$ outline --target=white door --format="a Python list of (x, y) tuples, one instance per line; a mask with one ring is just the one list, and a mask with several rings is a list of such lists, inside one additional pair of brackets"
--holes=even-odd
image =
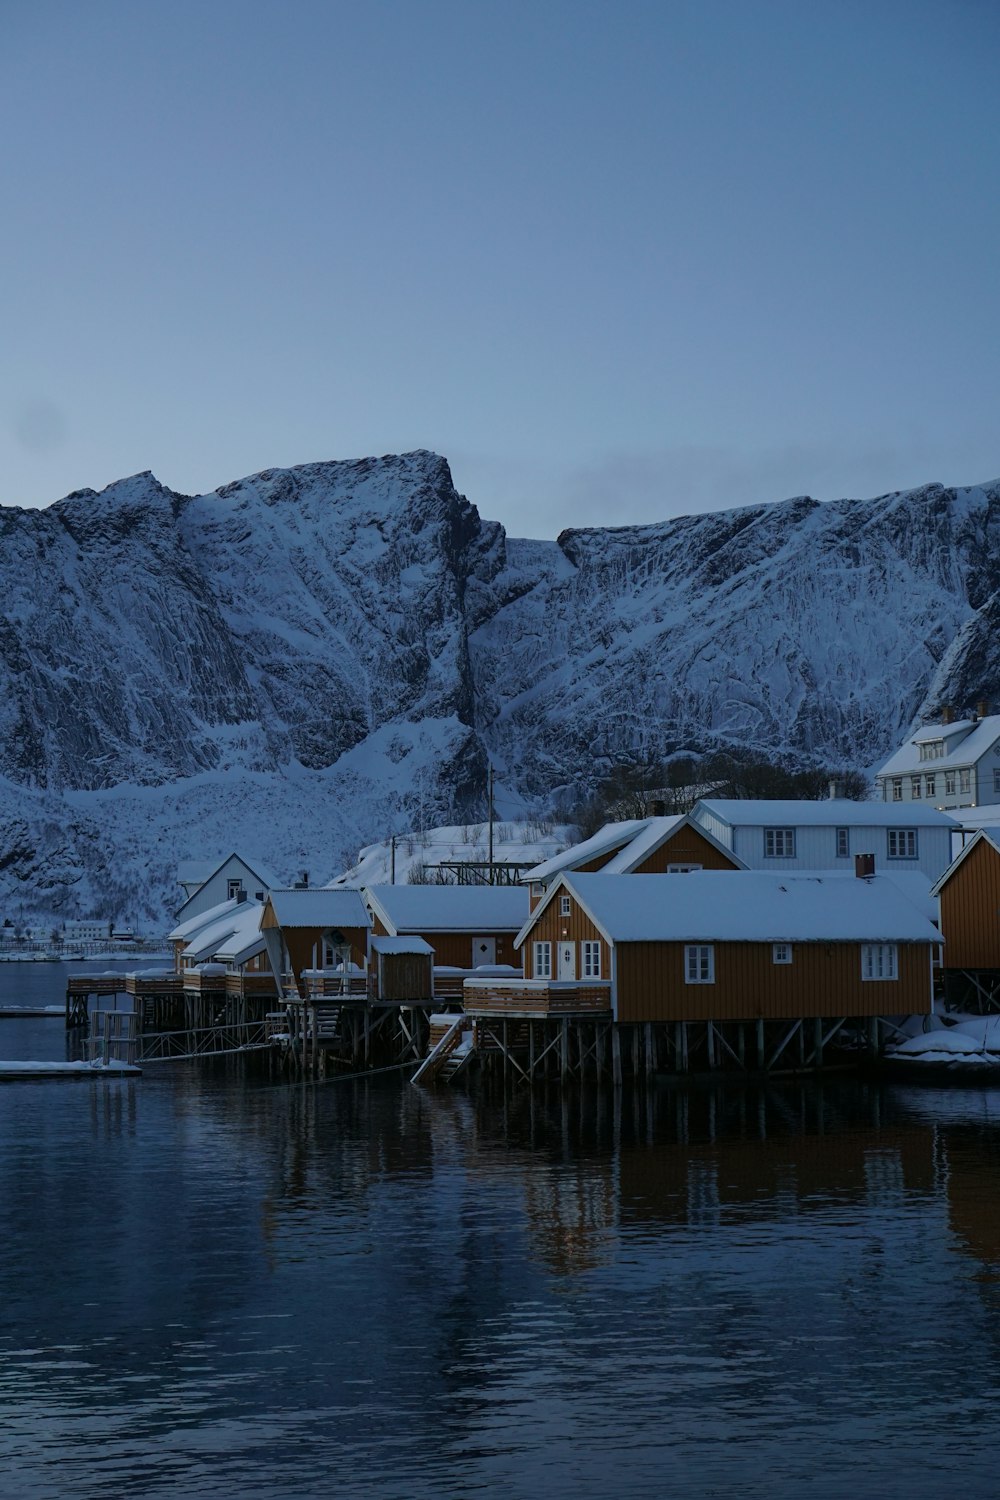
[(487, 966), (492, 966), (496, 964), (496, 937), (477, 937), (472, 939), (472, 967)]
[(574, 942), (564, 942), (559, 943), (558, 966), (558, 980), (563, 981), (576, 981), (576, 946)]

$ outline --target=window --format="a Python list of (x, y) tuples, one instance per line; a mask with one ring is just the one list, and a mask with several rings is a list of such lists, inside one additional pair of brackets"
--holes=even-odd
[(891, 780), (891, 800), (898, 802), (902, 800), (902, 777), (893, 777)]
[(263, 903), (265, 899), (265, 892), (261, 890), (255, 892), (255, 900), (261, 903)]
[(601, 945), (599, 941), (583, 941), (582, 946), (582, 978), (600, 979), (601, 975)]
[(685, 979), (687, 984), (703, 984), (714, 983), (714, 947), (710, 945), (685, 945)]
[(242, 888), (242, 881), (237, 877), (236, 879), (229, 879), (227, 887), (228, 891), (228, 899), (232, 900), (237, 899)]
[(887, 835), (887, 853), (889, 859), (917, 859), (917, 834), (915, 829), (889, 829)]
[(849, 857), (849, 828), (841, 827), (836, 829), (836, 854), (838, 858), (845, 858)]
[(944, 740), (937, 740), (924, 743), (919, 746), (919, 759), (923, 761), (943, 758), (945, 752)]
[(700, 864), (690, 863), (670, 863), (667, 868), (667, 873), (688, 873), (701, 870), (704, 867)]
[(993, 783), (994, 793), (1000, 793), (1000, 769), (994, 768), (993, 773)]
[(896, 980), (898, 976), (897, 947), (891, 944), (864, 944), (861, 951), (862, 981), (881, 981)]
[(792, 963), (792, 948), (790, 944), (784, 943), (775, 943), (772, 947), (772, 960), (775, 965), (787, 965)]
[(533, 973), (535, 979), (552, 979), (552, 946), (550, 941), (536, 941), (533, 945)]
[(914, 800), (919, 800), (922, 794), (921, 790), (922, 784), (922, 779), (920, 775), (915, 775), (911, 777), (911, 798)]
[(560, 915), (567, 918), (571, 913), (571, 898), (567, 895), (560, 896)]
[(969, 768), (959, 770), (959, 790), (961, 794), (969, 793), (971, 789), (971, 772)]
[(542, 897), (544, 889), (542, 882), (532, 882), (530, 886), (530, 894), (532, 898), (540, 899)]
[(764, 852), (766, 858), (795, 858), (795, 830), (791, 828), (770, 828), (764, 830)]
[(925, 778), (925, 783), (926, 795), (928, 799), (936, 797), (936, 777), (934, 773), (928, 773)]
[(949, 771), (945, 773), (945, 796), (954, 796), (956, 792), (956, 780), (954, 771)]

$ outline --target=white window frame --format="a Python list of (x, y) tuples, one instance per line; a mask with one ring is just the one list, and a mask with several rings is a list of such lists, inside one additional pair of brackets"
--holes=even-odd
[(601, 945), (600, 940), (584, 940), (581, 945), (581, 978), (586, 979), (598, 979), (602, 978)]
[(862, 982), (886, 982), (898, 980), (898, 947), (894, 944), (863, 944), (861, 950), (861, 972)]
[(670, 863), (667, 868), (667, 873), (689, 873), (699, 871), (703, 869), (702, 864), (692, 863)]
[(836, 830), (836, 858), (849, 858), (850, 831), (849, 827), (838, 827)]
[(902, 777), (893, 777), (891, 780), (891, 800), (895, 802), (899, 802), (903, 800), (902, 789)]
[(552, 980), (552, 942), (547, 940), (536, 940), (533, 944), (533, 978)]
[(993, 768), (993, 787), (994, 793), (1000, 793), (1000, 768)]
[(567, 917), (571, 915), (571, 898), (564, 894), (560, 896), (560, 916)]
[(954, 771), (945, 771), (945, 796), (956, 796), (956, 775)]
[(971, 772), (970, 768), (963, 768), (959, 770), (959, 790), (960, 794), (968, 794), (971, 790)]
[(533, 899), (541, 899), (544, 893), (544, 884), (538, 880), (530, 883), (530, 894)]
[(918, 774), (910, 777), (911, 787), (911, 800), (920, 800), (922, 796), (922, 777)]
[(773, 859), (795, 858), (795, 848), (796, 844), (794, 827), (764, 828), (764, 858)]
[(237, 899), (240, 891), (243, 887), (242, 879), (237, 878), (229, 878), (227, 882), (227, 899), (232, 900)]
[(925, 789), (927, 799), (933, 799), (936, 795), (936, 774), (932, 772), (928, 772), (925, 778)]
[(774, 943), (772, 946), (772, 961), (774, 965), (790, 965), (792, 962), (792, 945), (788, 943)]
[(684, 946), (685, 984), (715, 984), (714, 966), (714, 944), (690, 944)]
[(887, 829), (887, 859), (892, 860), (916, 860), (918, 856), (918, 841), (916, 829)]

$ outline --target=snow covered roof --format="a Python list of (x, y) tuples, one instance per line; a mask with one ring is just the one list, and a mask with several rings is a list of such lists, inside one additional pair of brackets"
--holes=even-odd
[(826, 826), (875, 827), (920, 826), (955, 827), (955, 818), (935, 808), (910, 803), (896, 804), (879, 801), (853, 801), (848, 799), (786, 800), (702, 799), (692, 814), (697, 819), (700, 808), (733, 826), (790, 826), (803, 827)]
[(502, 930), (516, 932), (527, 918), (529, 906), (528, 893), (524, 886), (383, 885), (366, 887), (364, 896), (387, 928), (395, 932), (450, 932), (489, 933)]
[(373, 951), (383, 954), (410, 954), (433, 955), (434, 949), (424, 940), (416, 936), (407, 936), (385, 937), (376, 936), (371, 939), (371, 947)]
[(263, 904), (255, 902), (243, 902), (234, 914), (236, 923), (230, 937), (215, 949), (214, 955), (222, 962), (231, 962), (238, 965), (243, 964), (266, 949), (266, 941), (260, 930), (260, 921), (263, 911)]
[(235, 911), (239, 903), (234, 899), (229, 899), (206, 910), (178, 925), (168, 934), (168, 941), (190, 940), (196, 933), (216, 923), (224, 916)]
[[(965, 720), (945, 726), (923, 726), (906, 744), (896, 751), (885, 761), (876, 774), (881, 777), (903, 774), (911, 771), (930, 772), (957, 766), (971, 766), (991, 750), (1000, 738), (1000, 715), (991, 715), (978, 720)], [(920, 760), (919, 746), (935, 740), (943, 740), (945, 753), (933, 760)]]
[[(938, 902), (932, 891), (933, 881), (920, 870), (898, 870), (886, 868), (879, 870), (879, 877), (889, 881), (930, 921), (936, 922), (939, 914)], [(806, 875), (816, 878), (847, 881), (857, 879), (853, 870), (821, 870), (808, 872), (795, 870), (796, 878)]]
[(184, 885), (194, 884), (203, 885), (225, 865), (231, 860), (236, 859), (267, 889), (274, 883), (271, 874), (260, 865), (256, 860), (252, 863), (234, 850), (225, 856), (206, 859), (189, 859), (180, 862), (177, 869), (177, 881)]
[(233, 936), (238, 925), (235, 912), (228, 916), (193, 934), (183, 952), (182, 957), (186, 960), (194, 960), (199, 962), (213, 958), (220, 946), (228, 942)]
[(616, 874), (630, 874), (672, 835), (685, 825), (696, 828), (699, 836), (719, 850), (740, 867), (744, 867), (744, 862), (736, 857), (731, 850), (727, 849), (704, 827), (694, 822), (688, 814), (675, 816), (653, 817), (647, 820), (645, 827), (603, 867), (601, 873)]
[(564, 870), (576, 867), (622, 847), (645, 829), (653, 819), (626, 820), (606, 824), (596, 834), (541, 863), (525, 873), (523, 880), (532, 882), (548, 880)]
[(949, 866), (941, 875), (933, 886), (933, 893), (936, 897), (943, 887), (970, 854), (973, 849), (983, 842), (988, 843), (996, 852), (1000, 854), (1000, 837), (996, 832), (992, 832), (984, 828), (980, 828), (964, 846)]
[(563, 875), (555, 889), (572, 892), (610, 942), (690, 941), (703, 942), (820, 942), (824, 941), (941, 942), (940, 934), (891, 880), (884, 876), (863, 879), (834, 876), (785, 875), (758, 871), (738, 872), (704, 871), (673, 879), (659, 875), (635, 875), (626, 880), (606, 873)]
[(269, 893), (269, 900), (279, 926), (283, 928), (368, 928), (370, 924), (368, 913), (360, 893), (353, 889), (331, 889), (319, 887), (300, 889), (272, 889)]

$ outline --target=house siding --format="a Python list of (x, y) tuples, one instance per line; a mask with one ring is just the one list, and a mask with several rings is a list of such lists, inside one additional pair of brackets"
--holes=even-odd
[(686, 984), (683, 943), (618, 943), (617, 948), (617, 1019), (623, 1023), (671, 1021), (785, 1019), (824, 1016), (860, 1016), (931, 1013), (930, 944), (898, 944), (899, 976), (897, 981), (878, 982), (861, 980), (861, 943), (794, 943), (792, 964), (774, 965), (771, 943), (714, 943), (715, 981), (711, 984)]
[(940, 891), (940, 921), (944, 944), (943, 967), (950, 969), (1000, 969), (1000, 854), (984, 839), (968, 854)]
[(553, 946), (553, 974), (556, 970), (556, 948), (559, 943), (572, 942), (577, 945), (577, 977), (581, 975), (580, 942), (600, 940), (601, 946), (601, 977), (607, 979), (611, 974), (609, 946), (587, 914), (580, 908), (575, 898), (571, 898), (571, 912), (568, 918), (559, 916), (560, 893), (554, 896), (547, 909), (530, 931), (522, 947), (525, 978), (535, 979), (533, 943), (537, 941), (550, 941)]
[(696, 863), (708, 870), (738, 870), (737, 862), (718, 849), (693, 826), (687, 825), (672, 835), (631, 873), (638, 874), (654, 874), (666, 872), (670, 863)]
[[(908, 828), (904, 815), (889, 822), (875, 826), (849, 824), (813, 826), (764, 824), (733, 827), (730, 839), (724, 840), (750, 868), (776, 872), (802, 870), (852, 870), (855, 853), (872, 853), (876, 856), (876, 872), (919, 870), (931, 881), (936, 881), (951, 862), (951, 828), (924, 826), (917, 827), (917, 859), (888, 859), (888, 830)], [(795, 856), (791, 858), (765, 858), (765, 829), (776, 826), (786, 826), (795, 828)], [(849, 852), (847, 857), (837, 857), (837, 826), (849, 828)]]

